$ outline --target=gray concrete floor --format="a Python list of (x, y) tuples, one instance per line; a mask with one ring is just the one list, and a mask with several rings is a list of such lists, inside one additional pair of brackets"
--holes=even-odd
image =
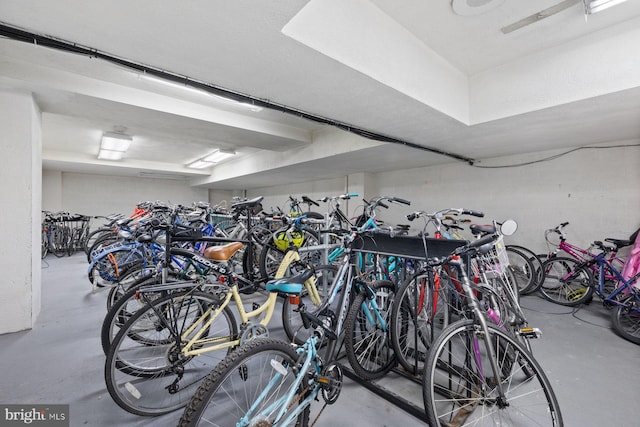
[[(142, 418), (123, 411), (112, 401), (105, 388), (103, 372), (105, 359), (99, 343), (99, 331), (105, 312), (105, 292), (93, 293), (86, 276), (86, 261), (83, 254), (59, 259), (49, 257), (43, 262), (42, 311), (33, 330), (0, 335), (0, 404), (70, 404), (70, 426), (175, 426), (181, 414), (175, 413), (156, 418)], [(543, 337), (533, 343), (535, 354), (551, 381), (559, 401), (566, 426), (640, 426), (637, 410), (640, 404), (640, 347), (619, 338), (610, 328), (609, 313), (597, 301), (575, 312), (570, 308), (554, 305), (534, 296), (522, 298), (530, 324), (542, 329)], [(316, 426), (424, 426), (424, 422), (354, 382), (346, 380), (341, 396), (335, 405), (326, 407)], [(420, 405), (421, 393), (419, 385), (395, 374), (391, 374), (379, 383), (399, 395)], [(272, 337), (282, 334), (281, 326), (271, 330)]]

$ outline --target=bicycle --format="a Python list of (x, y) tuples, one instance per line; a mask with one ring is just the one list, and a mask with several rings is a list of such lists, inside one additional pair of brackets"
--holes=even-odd
[[(334, 344), (338, 337), (334, 331), (320, 319), (307, 312), (304, 304), (299, 304), (299, 311), (304, 328), (312, 328), (313, 331), (302, 345), (293, 346), (285, 341), (267, 338), (259, 338), (245, 344), (225, 358), (207, 377), (189, 402), (179, 422), (180, 427), (203, 425), (239, 426), (286, 425), (308, 426), (310, 418), (310, 406), (321, 394), (324, 404), (310, 424), (315, 423), (327, 405), (335, 403), (340, 395), (343, 379), (342, 367), (333, 358), (333, 350), (327, 351), (324, 358), (319, 356), (320, 345), (329, 341)], [(268, 289), (286, 293), (291, 299), (298, 299), (303, 285), (296, 279), (289, 278), (267, 283)]]
[[(109, 393), (117, 404), (129, 412), (140, 415), (158, 415), (181, 408), (207, 372), (221, 360), (224, 355), (239, 345), (258, 336), (268, 336), (267, 326), (272, 316), (278, 296), (278, 292), (269, 292), (267, 300), (247, 311), (238, 285), (248, 280), (232, 272), (224, 263), (216, 263), (193, 253), (193, 259), (209, 267), (206, 277), (198, 281), (167, 283), (141, 287), (135, 294), (147, 304), (134, 313), (120, 329), (110, 345), (105, 364), (105, 380)], [(313, 288), (317, 275), (324, 274), (317, 268), (306, 270), (298, 277), (309, 288)], [(239, 327), (230, 306), (233, 302), (240, 317)]]
[[(596, 255), (593, 251), (593, 246), (587, 249), (582, 248), (574, 244), (569, 243), (564, 229), (570, 222), (564, 222), (554, 228), (545, 231), (545, 239), (549, 248), (556, 246), (553, 250), (550, 249), (545, 259), (546, 266), (542, 268), (539, 282), (532, 292), (539, 291), (544, 283), (544, 277), (547, 268), (556, 263), (567, 263), (571, 265), (588, 261), (593, 259)], [(614, 249), (608, 253), (607, 260), (619, 270), (623, 268), (624, 259), (618, 256), (618, 251), (622, 248), (628, 246), (633, 243), (631, 239), (627, 240), (608, 238), (604, 240), (614, 245)], [(616, 277), (605, 270), (605, 276), (604, 280), (612, 284), (616, 281)], [(591, 274), (597, 276), (599, 272), (595, 264), (590, 264)], [(559, 252), (564, 252), (567, 256), (559, 257)], [(551, 261), (555, 258), (560, 258), (555, 262)], [(558, 241), (556, 243), (553, 236), (557, 237)], [(570, 261), (565, 261), (572, 258), (575, 262)]]
[[(376, 220), (376, 208), (381, 207), (388, 208), (384, 201), (406, 205), (411, 202), (395, 197), (384, 196), (373, 199), (361, 216), (359, 229), (353, 226), (351, 231), (343, 230), (338, 235), (334, 229), (320, 231), (323, 235), (330, 234), (335, 241), (331, 243), (314, 246), (295, 247), (291, 246), (282, 259), (274, 277), (283, 277), (287, 274), (286, 266), (290, 264), (288, 256), (300, 256), (290, 252), (302, 254), (311, 253), (315, 255), (303, 257), (309, 263), (318, 262), (329, 272), (330, 265), (335, 265), (336, 271), (346, 262), (343, 255), (351, 253), (351, 245), (359, 234), (373, 230), (380, 230)], [(388, 259), (368, 253), (359, 252), (354, 254), (354, 269), (359, 276), (368, 280), (388, 280), (401, 271), (403, 267), (402, 262), (396, 258)], [(282, 313), (283, 325), (288, 338), (298, 343), (303, 342), (307, 337), (297, 337), (293, 334), (299, 329), (299, 317), (294, 313), (295, 305), (291, 305), (286, 298), (283, 302)], [(331, 295), (330, 282), (331, 275), (328, 274), (322, 282), (318, 282), (317, 287), (319, 294), (315, 299), (311, 299), (304, 290), (301, 297), (307, 305), (318, 307)], [(342, 200), (352, 197), (353, 195), (336, 196), (336, 206), (339, 210), (337, 200)], [(301, 222), (315, 220), (300, 219)]]
[[(607, 308), (612, 309), (611, 317), (614, 330), (622, 337), (636, 344), (640, 344), (640, 292), (638, 285), (639, 273), (627, 278), (623, 276), (622, 269), (618, 269), (611, 260), (611, 254), (615, 252), (618, 247), (608, 247), (600, 241), (595, 241), (593, 245), (601, 251), (590, 260), (579, 262), (569, 258), (558, 257), (547, 261), (543, 264), (545, 276), (540, 292), (544, 298), (555, 303), (568, 306), (576, 306), (590, 301), (594, 293), (602, 299), (602, 304)], [(593, 268), (597, 268), (598, 274), (594, 277), (592, 273)], [(614, 280), (607, 279), (612, 276)]]
[[(423, 399), (429, 426), (461, 426), (482, 424), (537, 425), (563, 426), (559, 404), (551, 385), (542, 368), (529, 351), (510, 332), (488, 322), (468, 276), (465, 258), (489, 250), (499, 235), (493, 234), (474, 241), (457, 249), (451, 254), (438, 262), (443, 265), (452, 265), (459, 273), (465, 297), (464, 303), (468, 316), (445, 327), (431, 347), (423, 371)], [(518, 334), (527, 337), (535, 337), (538, 333), (532, 328), (522, 328)]]

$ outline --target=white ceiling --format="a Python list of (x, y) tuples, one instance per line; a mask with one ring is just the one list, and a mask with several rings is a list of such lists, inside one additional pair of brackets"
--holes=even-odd
[[(620, 141), (640, 141), (640, 1), (630, 1), (585, 18), (582, 0), (454, 0), (455, 9), (469, 15), (455, 13), (451, 1), (395, 0), (200, 0), (156, 2), (152, 0), (93, 2), (70, 0), (51, 2), (31, 0), (3, 0), (0, 4), (0, 23), (211, 85), (288, 109), (288, 113), (266, 108), (256, 113), (211, 97), (141, 78), (138, 72), (105, 61), (0, 37), (0, 89), (32, 91), (43, 113), (43, 164), (46, 169), (140, 176), (172, 176), (191, 180), (192, 184), (213, 188), (243, 189), (359, 172), (397, 169), (458, 161), (429, 151), (356, 138), (331, 126), (289, 114), (295, 110), (398, 140), (474, 159), (477, 164), (491, 157)], [(98, 161), (96, 157), (101, 133), (123, 126), (135, 141), (121, 162)], [(239, 153), (236, 158), (203, 172), (185, 168), (186, 164), (217, 148), (233, 148)], [(505, 35), (500, 29), (560, 3), (568, 8)]]

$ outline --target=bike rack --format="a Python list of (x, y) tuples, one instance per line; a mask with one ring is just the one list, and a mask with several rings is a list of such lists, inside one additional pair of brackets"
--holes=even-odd
[[(470, 243), (465, 240), (454, 240), (440, 239), (418, 236), (394, 236), (387, 232), (381, 232), (375, 230), (361, 234), (352, 244), (352, 251), (400, 258), (426, 261), (429, 258), (438, 258), (450, 255), (455, 249)], [(376, 381), (365, 381), (361, 379), (347, 366), (343, 365), (344, 374), (355, 382), (404, 411), (424, 422), (426, 418), (424, 407), (416, 404), (401, 396), (392, 390)], [(400, 367), (395, 367), (391, 372), (421, 385), (421, 379), (410, 374)]]

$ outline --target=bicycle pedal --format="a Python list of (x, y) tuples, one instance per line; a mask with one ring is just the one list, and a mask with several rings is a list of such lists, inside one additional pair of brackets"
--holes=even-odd
[(529, 339), (534, 338), (540, 338), (542, 334), (541, 330), (538, 328), (526, 327), (524, 327), (519, 329), (518, 334), (519, 335)]

